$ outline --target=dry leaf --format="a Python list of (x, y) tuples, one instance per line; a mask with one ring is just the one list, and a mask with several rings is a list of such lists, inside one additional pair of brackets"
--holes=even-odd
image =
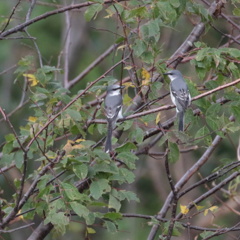
[(36, 122), (38, 118), (36, 117), (30, 116), (28, 119), (29, 122), (31, 122), (35, 123)]
[(33, 74), (23, 74), (23, 76), (27, 78), (27, 79), (30, 83), (30, 86), (36, 86), (39, 82)]
[(181, 205), (180, 203), (180, 210), (182, 214), (186, 215), (189, 211), (188, 207), (185, 205)]

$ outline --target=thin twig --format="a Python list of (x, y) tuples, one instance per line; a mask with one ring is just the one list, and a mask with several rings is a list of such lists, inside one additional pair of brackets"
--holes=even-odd
[(17, 8), (21, 2), (21, 0), (18, 0), (17, 4), (15, 5), (9, 17), (7, 22), (1, 31), (0, 34), (0, 36), (2, 32), (3, 33), (5, 31), (9, 24), (13, 16), (14, 15)]
[(35, 225), (35, 223), (31, 223), (23, 226), (20, 226), (20, 227), (8, 230), (1, 230), (0, 228), (0, 233), (11, 233), (22, 229), (27, 228), (33, 225)]
[[(86, 3), (82, 3), (68, 6), (51, 11), (48, 12), (38, 16), (28, 21), (18, 25), (6, 31), (0, 33), (0, 39), (2, 39), (7, 36), (22, 30), (28, 26), (29, 26), (32, 24), (47, 18), (51, 16), (76, 9), (79, 9), (90, 6), (97, 3), (93, 2), (84, 2)], [(116, 0), (108, 0), (104, 2), (104, 4), (108, 4), (115, 3)], [(117, 0), (117, 1), (118, 2), (126, 1), (128, 0)]]
[[(171, 219), (169, 225), (167, 234), (166, 239), (166, 240), (170, 240), (172, 235), (175, 223), (175, 220), (177, 208), (177, 204), (178, 200), (176, 188), (175, 188), (172, 177), (170, 171), (168, 159), (168, 154), (166, 154), (165, 159), (165, 167), (167, 175), (168, 181), (170, 185), (173, 195), (172, 208)], [(168, 144), (168, 141), (166, 141), (166, 144)]]
[(111, 46), (103, 53), (97, 58), (83, 71), (80, 74), (70, 81), (68, 83), (66, 87), (68, 89), (70, 89), (72, 87), (81, 80), (95, 67), (100, 63), (110, 54), (115, 50), (118, 45), (119, 44), (114, 44)]

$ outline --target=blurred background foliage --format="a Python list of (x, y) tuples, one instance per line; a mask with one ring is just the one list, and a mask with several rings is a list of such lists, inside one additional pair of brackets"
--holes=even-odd
[[(22, 100), (22, 93), (25, 86), (24, 76), (18, 76), (16, 72), (22, 59), (29, 59), (32, 73), (36, 71), (40, 66), (38, 53), (34, 44), (37, 44), (44, 65), (53, 66), (61, 71), (54, 72), (54, 78), (58, 84), (63, 86), (64, 52), (68, 34), (72, 35), (69, 53), (69, 79), (73, 79), (107, 49), (119, 39), (119, 34), (123, 34), (121, 28), (122, 24), (117, 17), (106, 18), (109, 14), (105, 5), (103, 10), (96, 15), (92, 21), (86, 21), (86, 9), (75, 9), (67, 13), (57, 14), (33, 24), (28, 27), (28, 32), (35, 40), (17, 38), (21, 36), (26, 37), (24, 32), (15, 34), (6, 39), (0, 40), (0, 105), (8, 113), (16, 109)], [(162, 205), (170, 190), (167, 180), (163, 162), (161, 158), (157, 159), (145, 155), (140, 157), (134, 172), (136, 178), (134, 183), (121, 186), (121, 188), (133, 191), (138, 197), (141, 202), (125, 201), (120, 212), (140, 213), (150, 215), (155, 215)], [(165, 67), (166, 61), (177, 49), (189, 34), (195, 24), (201, 19), (206, 22), (209, 17), (206, 12), (207, 6), (202, 1), (172, 1), (171, 5), (177, 4), (176, 12), (180, 17), (165, 16), (165, 21), (162, 25), (159, 38), (157, 42), (157, 55), (156, 60), (163, 63), (160, 67), (159, 74)], [(107, 232), (98, 221), (94, 226), (97, 234), (90, 234), (92, 239), (147, 239), (151, 227), (146, 220), (131, 218), (127, 218), (119, 222), (119, 229), (116, 234)], [(224, 139), (211, 158), (207, 168), (202, 168), (198, 175), (191, 180), (189, 184), (210, 173), (221, 164), (237, 160), (236, 151), (238, 145), (239, 131)], [(96, 79), (122, 58), (122, 52), (118, 49), (106, 58), (79, 82), (69, 89), (68, 96), (72, 97), (86, 87), (88, 83)], [(181, 154), (179, 161), (172, 166), (172, 173), (175, 180), (179, 179), (185, 172), (201, 155), (208, 144), (203, 144), (195, 152)], [(32, 12), (31, 18), (55, 9), (75, 3), (80, 3), (85, 1), (55, 0), (37, 1)], [(214, 48), (227, 44), (229, 39), (208, 25), (205, 34), (199, 39), (200, 44)], [(194, 62), (194, 60), (179, 65), (179, 68), (190, 82), (200, 86), (206, 78), (196, 66), (200, 61)], [(75, 220), (68, 225), (66, 235), (60, 236), (53, 233), (45, 239), (85, 239), (85, 227)], [(19, 129), (28, 122), (28, 117), (36, 114), (28, 102), (25, 106), (12, 114), (10, 119), (15, 129)], [(22, 0), (16, 9), (8, 28), (15, 26), (23, 22), (29, 9), (30, 1)], [(17, 1), (4, 1), (0, 1), (0, 25), (2, 30)], [(239, 24), (238, 1), (229, 1), (224, 10)], [(221, 31), (229, 34), (235, 31), (224, 18), (220, 18), (214, 22), (214, 26)], [(225, 213), (213, 224), (231, 226), (239, 216), (234, 216), (230, 213)], [(31, 229), (2, 235), (2, 239), (27, 239)], [(182, 200), (181, 204), (187, 204), (198, 195), (206, 191), (206, 186), (193, 191), (193, 192)], [(8, 198), (14, 193), (9, 189), (7, 181), (2, 174), (0, 177), (1, 189)], [(214, 215), (204, 217), (200, 215), (196, 218), (194, 225), (211, 224)], [(121, 65), (108, 75), (121, 79), (129, 75), (127, 70), (122, 71)], [(10, 132), (1, 118), (0, 127), (0, 143), (3, 144), (5, 140), (4, 136)], [(216, 194), (211, 201), (206, 201), (203, 205), (208, 206), (220, 204), (224, 199), (221, 194)], [(136, 64), (138, 70), (150, 65), (146, 57), (138, 56)], [(102, 125), (94, 127), (94, 135), (88, 134), (88, 138), (95, 141), (100, 138)], [(190, 133), (194, 135), (204, 122), (196, 120), (196, 125), (190, 128)], [(94, 92), (81, 101), (85, 103), (96, 98)], [(66, 26), (66, 14), (70, 16), (71, 33)], [(11, 181), (17, 177), (17, 173), (13, 171), (7, 176)], [(129, 29), (136, 27), (138, 23), (125, 20), (130, 25)], [(186, 117), (186, 122), (193, 120), (190, 110)], [(237, 239), (224, 236), (219, 236), (213, 239)], [(239, 49), (239, 43), (232, 43), (231, 48)], [(161, 119), (165, 120), (169, 118), (169, 114), (162, 114)], [(149, 19), (140, 14), (141, 23)], [(171, 239), (186, 239), (187, 233), (183, 237), (179, 236)], [(139, 5), (138, 1), (131, 1), (133, 7)], [(144, 126), (143, 122), (133, 126), (137, 128)], [(36, 168), (32, 162), (29, 166), (29, 170)], [(160, 104), (170, 104), (170, 100), (168, 99)], [(159, 1), (159, 4), (164, 4), (169, 1)], [(133, 92), (130, 88), (129, 95), (133, 97)], [(35, 222), (39, 223), (40, 219), (36, 217)], [(235, 78), (239, 77), (239, 73), (235, 73)], [(187, 2), (187, 9), (182, 5)], [(159, 151), (158, 144), (154, 150)], [(239, 179), (235, 179), (237, 187)], [(217, 62), (212, 62), (211, 67)], [(167, 83), (164, 90), (168, 89)], [(33, 58), (27, 58), (27, 56), (33, 56)], [(239, 71), (239, 66), (235, 72)], [(27, 92), (27, 96), (32, 94)]]

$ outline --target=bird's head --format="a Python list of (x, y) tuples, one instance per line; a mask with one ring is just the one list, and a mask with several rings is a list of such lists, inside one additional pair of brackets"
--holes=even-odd
[(164, 74), (164, 75), (168, 75), (171, 81), (172, 81), (176, 78), (183, 78), (183, 77), (180, 71), (176, 70), (171, 70), (165, 73)]

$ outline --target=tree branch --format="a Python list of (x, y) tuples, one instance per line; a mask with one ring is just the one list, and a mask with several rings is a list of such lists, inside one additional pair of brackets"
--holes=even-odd
[[(47, 18), (51, 16), (76, 9), (79, 9), (90, 6), (97, 3), (93, 2), (84, 2), (86, 3), (82, 3), (68, 6), (51, 11), (50, 11), (23, 23), (6, 31), (0, 33), (0, 40), (7, 36), (8, 36), (19, 31), (21, 31), (26, 27), (31, 25), (32, 24)], [(117, 2), (122, 2), (127, 1), (129, 0), (108, 0), (103, 3), (105, 4), (109, 4)]]

